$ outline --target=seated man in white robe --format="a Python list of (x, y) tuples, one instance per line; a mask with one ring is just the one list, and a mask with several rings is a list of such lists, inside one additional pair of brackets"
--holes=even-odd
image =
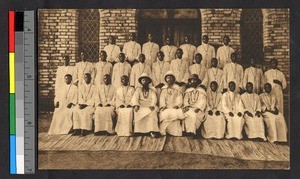
[(195, 56), (195, 63), (190, 66), (189, 67), (189, 73), (190, 75), (195, 74), (197, 74), (200, 80), (203, 81), (204, 79), (206, 74), (206, 70), (207, 70), (205, 66), (201, 64), (202, 60), (202, 55), (199, 53), (198, 52)]
[(165, 80), (167, 84), (167, 85), (163, 86), (162, 89), (159, 102), (160, 112), (160, 133), (163, 135), (169, 134), (173, 136), (182, 136), (183, 129), (182, 124), (182, 120), (186, 119), (185, 118), (185, 117), (182, 110), (183, 100), (183, 95), (181, 90), (179, 86), (175, 84), (176, 79), (174, 74), (172, 74), (174, 73), (170, 71), (165, 74)]
[(74, 133), (71, 135), (79, 135), (84, 136), (88, 134), (88, 132), (92, 130), (93, 119), (94, 109), (94, 97), (96, 88), (95, 87), (91, 82), (91, 74), (87, 73), (84, 76), (84, 82), (85, 83), (80, 86), (79, 85), (78, 100), (78, 104), (75, 108), (74, 110), (73, 125)]
[(133, 109), (131, 101), (135, 90), (133, 87), (129, 86), (129, 77), (125, 75), (121, 77), (122, 86), (117, 89), (115, 94), (116, 104), (116, 111), (118, 115), (117, 123), (116, 125), (115, 132), (116, 132), (118, 136), (129, 136), (133, 135)]
[(265, 72), (264, 77), (265, 75), (265, 83), (270, 83), (272, 86), (272, 93), (274, 93), (277, 99), (278, 103), (278, 111), (284, 115), (283, 97), (283, 93), (282, 90), (284, 90), (287, 86), (286, 79), (284, 75), (278, 68), (278, 62), (275, 58), (270, 61), (271, 65), (271, 69)]
[(107, 55), (106, 51), (101, 51), (100, 53), (100, 57), (101, 61), (97, 62), (95, 65), (95, 71), (94, 71), (96, 75), (95, 74), (95, 79), (94, 84), (97, 85), (102, 85), (103, 83), (103, 79), (106, 74), (110, 75), (111, 77), (112, 72), (112, 68), (113, 68), (111, 63), (107, 62)]
[(196, 133), (202, 123), (205, 119), (206, 98), (206, 94), (205, 90), (201, 87), (198, 87), (201, 82), (201, 80), (199, 79), (197, 74), (194, 74), (190, 76), (188, 80), (190, 84), (189, 88), (185, 91), (184, 98), (184, 107), (183, 109), (185, 117), (186, 117), (183, 123), (183, 127), (185, 132), (194, 139), (196, 138)]
[(159, 45), (154, 42), (153, 43), (153, 39), (152, 34), (148, 34), (147, 37), (148, 42), (144, 43), (142, 47), (142, 52), (145, 56), (146, 57), (146, 61), (145, 61), (147, 65), (149, 65), (151, 68), (154, 62), (156, 62), (157, 54), (159, 51)]
[[(61, 87), (61, 86), (65, 84), (65, 76), (66, 74), (70, 74), (72, 76), (72, 80), (75, 75), (75, 66), (70, 66), (70, 60), (69, 56), (64, 56), (64, 60), (63, 58), (64, 64), (62, 66), (58, 66), (56, 74), (55, 85), (55, 91), (59, 91)], [(73, 81), (72, 82), (73, 84)]]
[(209, 39), (208, 35), (203, 35), (202, 40), (202, 45), (198, 46), (196, 50), (196, 53), (200, 53), (202, 55), (203, 59), (201, 63), (203, 65), (207, 68), (207, 69), (211, 67), (211, 59), (214, 58), (215, 58), (215, 48), (212, 46), (208, 44)]
[(258, 138), (262, 139), (266, 142), (265, 132), (265, 128), (263, 119), (261, 113), (261, 104), (259, 96), (255, 93), (253, 91), (253, 84), (249, 81), (246, 85), (246, 93), (242, 94), (241, 97), (245, 112), (244, 113), (245, 124), (244, 126), (246, 134), (249, 139)]
[(176, 58), (176, 55), (177, 47), (175, 46), (174, 45), (172, 38), (173, 37), (167, 36), (165, 40), (166, 45), (162, 47), (161, 48), (162, 53), (163, 51), (165, 58), (164, 56), (164, 61), (169, 63)]
[(156, 89), (159, 98), (160, 92), (161, 94), (161, 89), (165, 84), (165, 78), (164, 80), (165, 74), (169, 71), (170, 67), (170, 64), (164, 60), (164, 54), (161, 50), (157, 55), (157, 62), (154, 63), (152, 67), (152, 74), (153, 84)]
[(118, 57), (121, 51), (120, 52), (120, 47), (116, 45), (116, 40), (114, 36), (109, 36), (109, 40), (108, 38), (109, 44), (105, 46), (103, 50), (107, 53), (107, 61), (111, 63), (113, 65), (117, 62), (119, 62), (119, 58)]
[(136, 34), (134, 33), (130, 33), (129, 36), (129, 42), (127, 42), (124, 44), (123, 51), (122, 51), (125, 55), (126, 59), (126, 63), (127, 62), (132, 66), (136, 63), (138, 62), (138, 57), (140, 53), (141, 55), (141, 46), (140, 44), (136, 42)]
[(278, 108), (278, 102), (276, 97), (274, 93), (272, 93), (272, 86), (269, 82), (264, 85), (265, 92), (261, 94), (260, 93), (260, 97), (262, 105), (262, 113), (264, 120), (266, 124), (267, 134), (267, 140), (273, 143), (276, 142), (287, 142), (287, 127), (286, 122), (283, 115), (280, 112)]
[(139, 57), (139, 62), (133, 65), (132, 70), (131, 68), (130, 79), (130, 85), (134, 87), (134, 88), (141, 87), (141, 85), (138, 81), (138, 80), (142, 73), (146, 73), (150, 75), (151, 75), (151, 69), (149, 65), (145, 63), (145, 61), (146, 59), (144, 54), (140, 54)]
[(121, 77), (125, 75), (129, 77), (130, 76), (131, 68), (130, 64), (126, 62), (125, 61), (125, 55), (124, 53), (120, 53), (119, 56), (119, 62), (115, 64), (113, 68), (112, 79), (112, 84), (116, 89), (120, 87), (121, 87)]
[(244, 124), (244, 120), (243, 116), (244, 110), (240, 95), (235, 90), (236, 87), (235, 82), (231, 81), (230, 83), (229, 81), (229, 91), (223, 94), (222, 101), (222, 110), (225, 116), (226, 122), (227, 120), (227, 125), (226, 138), (228, 139), (233, 138), (242, 139), (243, 137), (242, 132)]
[(218, 90), (219, 92), (223, 92), (223, 74), (224, 74), (223, 70), (219, 69), (218, 66), (218, 60), (216, 58), (212, 58), (211, 61), (211, 68), (209, 68), (206, 72), (205, 78), (204, 79), (202, 83), (207, 89), (208, 90), (210, 90), (209, 85), (210, 85), (212, 81), (216, 81), (218, 85)]
[(230, 40), (229, 36), (225, 35), (223, 38), (223, 46), (219, 47), (217, 50), (217, 54), (216, 58), (218, 59), (219, 63), (219, 68), (223, 69), (226, 64), (231, 62), (231, 54), (234, 53), (234, 49), (229, 46)]
[(61, 85), (59, 90), (55, 92), (55, 97), (54, 102), (55, 108), (52, 121), (49, 129), (48, 134), (68, 134), (70, 131), (72, 127), (72, 118), (74, 107), (77, 103), (77, 88), (76, 86), (72, 84), (72, 77), (70, 74), (66, 74), (64, 78), (65, 80), (65, 84)]
[(257, 93), (255, 94), (260, 94), (262, 90), (262, 84), (264, 79), (263, 78), (263, 73), (261, 69), (257, 67), (256, 66), (255, 59), (251, 58), (250, 61), (250, 67), (249, 67), (246, 69), (245, 70), (243, 81), (243, 87), (245, 88), (247, 83), (250, 82), (253, 84), (253, 92)]
[(225, 136), (226, 123), (224, 115), (222, 111), (222, 94), (218, 89), (218, 84), (215, 80), (210, 83), (210, 90), (207, 91), (207, 105), (206, 110), (207, 112), (206, 119), (203, 124), (203, 129), (202, 127), (201, 133), (204, 138), (212, 138), (221, 139)]
[(83, 52), (81, 52), (80, 55), (81, 61), (76, 63), (75, 67), (76, 69), (75, 76), (73, 80), (74, 80), (74, 84), (76, 81), (78, 85), (79, 86), (85, 83), (84, 81), (84, 77), (86, 73), (87, 73), (91, 74), (92, 82), (93, 82), (95, 76), (94, 71), (94, 67), (92, 63), (88, 62)]
[(185, 36), (184, 38), (184, 42), (186, 42), (179, 47), (180, 48), (181, 48), (183, 52), (183, 54), (182, 58), (187, 59), (187, 63), (189, 67), (191, 64), (192, 66), (193, 62), (195, 55), (196, 51), (196, 47), (195, 46), (191, 44), (190, 39), (190, 37), (189, 36)]
[(94, 133), (95, 135), (108, 134), (114, 134), (115, 120), (115, 89), (111, 84), (111, 79), (109, 74), (105, 74), (103, 79), (104, 83), (105, 84), (96, 86), (96, 91), (94, 95), (95, 105), (96, 111), (95, 109), (94, 120), (94, 127), (95, 125)]
[(143, 73), (138, 80), (142, 87), (138, 87), (135, 92), (132, 99), (132, 103), (134, 108), (134, 133), (143, 134), (147, 134), (149, 133), (152, 138), (156, 138), (159, 131), (158, 122), (158, 118), (157, 114), (158, 108), (156, 104), (157, 104), (157, 97), (155, 89), (153, 86), (149, 86), (152, 81), (148, 74), (144, 73)]

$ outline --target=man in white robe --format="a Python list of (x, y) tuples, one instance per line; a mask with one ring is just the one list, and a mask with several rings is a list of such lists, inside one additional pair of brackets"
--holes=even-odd
[(229, 46), (230, 40), (229, 36), (225, 35), (223, 38), (223, 46), (219, 47), (217, 50), (217, 56), (216, 56), (219, 62), (219, 68), (223, 69), (226, 64), (231, 62), (231, 55), (234, 51), (234, 49)]
[(287, 86), (286, 79), (284, 75), (278, 68), (278, 61), (275, 59), (273, 59), (269, 62), (271, 62), (271, 69), (265, 72), (264, 77), (265, 75), (265, 83), (270, 83), (272, 86), (272, 91), (275, 95), (277, 99), (278, 103), (278, 111), (284, 115), (283, 96), (282, 90), (286, 88)]
[(210, 90), (207, 91), (207, 105), (206, 110), (207, 114), (206, 115), (206, 119), (203, 124), (203, 128), (201, 129), (201, 133), (204, 138), (212, 138), (221, 139), (225, 136), (226, 123), (224, 115), (222, 111), (222, 94), (218, 89), (218, 84), (215, 80), (210, 83)]
[(142, 47), (142, 53), (145, 55), (146, 59), (146, 64), (147, 64), (151, 67), (154, 62), (156, 62), (157, 54), (159, 51), (159, 45), (153, 42), (153, 39), (152, 34), (148, 34), (147, 37), (148, 42), (144, 43)]
[[(181, 48), (183, 52), (183, 54), (182, 58), (187, 59), (188, 65), (189, 66), (193, 64), (193, 62), (195, 55), (196, 51), (196, 47), (190, 43), (190, 38), (189, 36), (185, 36), (184, 38), (185, 44), (182, 45), (178, 48)], [(178, 56), (177, 57), (178, 59)]]
[(48, 134), (68, 134), (70, 131), (72, 127), (72, 120), (74, 107), (77, 103), (77, 87), (73, 84), (72, 83), (72, 77), (70, 74), (66, 74), (64, 78), (65, 80), (65, 84), (61, 85), (59, 90), (55, 91), (55, 95), (54, 102), (55, 108), (52, 121), (49, 129)]
[(113, 68), (111, 63), (107, 62), (107, 56), (106, 51), (101, 51), (100, 53), (100, 57), (101, 61), (97, 62), (94, 66), (94, 73), (96, 74), (95, 77), (94, 84), (97, 85), (102, 85), (103, 83), (103, 79), (106, 74), (110, 75), (112, 74), (112, 70)]
[(190, 87), (185, 91), (184, 98), (184, 107), (183, 109), (185, 117), (186, 117), (183, 123), (183, 130), (194, 139), (196, 138), (196, 133), (202, 123), (205, 119), (206, 98), (206, 94), (205, 90), (201, 87), (197, 87), (201, 84), (201, 81), (197, 75), (198, 74), (194, 74), (189, 77), (189, 79)]
[(85, 83), (80, 86), (79, 85), (78, 100), (78, 105), (74, 108), (73, 126), (74, 131), (73, 135), (79, 135), (84, 136), (88, 134), (88, 132), (92, 130), (93, 118), (94, 110), (94, 96), (96, 88), (95, 87), (91, 82), (91, 75), (87, 72), (84, 76), (84, 82)]
[(78, 82), (78, 86), (84, 84), (84, 75), (87, 73), (91, 74), (92, 82), (93, 82), (95, 74), (94, 73), (94, 68), (93, 64), (87, 61), (83, 52), (81, 52), (80, 55), (81, 61), (76, 63), (75, 67), (76, 69), (74, 80), (74, 82)]
[(286, 122), (283, 115), (279, 112), (278, 107), (279, 107), (277, 99), (274, 93), (272, 93), (272, 86), (269, 82), (264, 85), (265, 92), (261, 94), (260, 93), (260, 97), (262, 105), (262, 113), (264, 120), (266, 124), (267, 136), (268, 141), (273, 142), (271, 143), (278, 142), (287, 142), (287, 127)]
[(134, 109), (134, 133), (140, 133), (145, 134), (150, 133), (151, 138), (156, 138), (156, 133), (160, 132), (159, 131), (158, 122), (158, 118), (157, 114), (158, 110), (157, 103), (157, 97), (155, 89), (153, 86), (149, 86), (152, 81), (148, 74), (147, 73), (143, 73), (138, 80), (142, 87), (138, 87), (135, 92), (132, 98), (132, 102)]
[(157, 62), (154, 63), (152, 67), (152, 74), (153, 84), (156, 89), (158, 96), (158, 98), (161, 92), (161, 88), (165, 85), (166, 85), (164, 77), (165, 77), (165, 74), (169, 71), (170, 67), (170, 63), (166, 62), (165, 62), (164, 58), (164, 54), (161, 50), (157, 55)]
[(215, 48), (212, 46), (208, 44), (209, 39), (208, 35), (203, 35), (202, 41), (202, 45), (198, 46), (196, 50), (196, 53), (200, 53), (202, 55), (203, 59), (201, 63), (203, 65), (207, 68), (207, 69), (211, 67), (211, 59), (214, 58), (215, 58)]
[(138, 56), (142, 53), (141, 50), (141, 46), (140, 44), (136, 42), (136, 34), (134, 33), (130, 33), (129, 36), (129, 42), (127, 42), (124, 44), (123, 51), (122, 51), (125, 55), (126, 60), (132, 67), (134, 63), (138, 62)]
[(120, 53), (119, 56), (119, 62), (115, 64), (113, 68), (112, 79), (112, 84), (116, 89), (120, 87), (121, 87), (121, 77), (125, 75), (129, 77), (130, 76), (131, 68), (130, 64), (126, 62), (125, 61), (125, 55), (124, 53)]
[(176, 54), (177, 48), (178, 47), (174, 46), (173, 41), (169, 35), (168, 37), (166, 37), (165, 41), (166, 45), (162, 47), (161, 46), (161, 50), (164, 54), (164, 61), (170, 63), (171, 63), (172, 60), (176, 59)]
[(160, 95), (159, 105), (160, 109), (160, 131), (161, 135), (166, 135), (167, 133), (173, 136), (182, 136), (183, 129), (182, 124), (182, 120), (186, 119), (185, 118), (185, 117), (182, 110), (183, 100), (183, 94), (179, 86), (175, 84), (176, 79), (174, 73), (170, 71), (165, 74), (165, 81), (168, 84), (162, 87), (162, 91)]
[(218, 60), (215, 58), (213, 58), (211, 64), (211, 68), (209, 68), (206, 72), (205, 78), (204, 79), (202, 83), (208, 90), (210, 90), (209, 85), (210, 85), (212, 81), (216, 81), (218, 85), (218, 90), (219, 92), (223, 92), (223, 77), (224, 73), (223, 70), (219, 69), (218, 66)]
[(189, 73), (190, 75), (195, 74), (197, 74), (200, 80), (203, 81), (205, 77), (207, 69), (201, 62), (202, 62), (202, 55), (199, 53), (198, 52), (195, 56), (195, 63), (190, 66), (189, 67)]
[(75, 76), (75, 66), (70, 66), (70, 60), (69, 56), (64, 56), (64, 65), (60, 66), (58, 66), (56, 74), (55, 87), (55, 91), (59, 91), (61, 87), (61, 86), (65, 84), (65, 79), (64, 79), (66, 74), (70, 74), (72, 76), (72, 80)]
[(265, 132), (265, 128), (263, 119), (261, 113), (261, 103), (258, 94), (254, 93), (253, 90), (253, 85), (250, 81), (246, 84), (246, 88), (247, 92), (241, 95), (241, 98), (245, 112), (244, 111), (245, 126), (244, 124), (245, 131), (249, 139), (258, 138), (262, 139), (266, 142)]
[[(236, 53), (232, 53), (231, 55), (231, 59), (232, 61), (228, 63), (224, 66), (224, 74), (223, 78), (224, 80), (223, 84), (230, 84), (228, 83), (231, 81), (235, 82), (236, 86), (236, 90), (239, 94), (241, 90), (242, 92), (243, 86), (243, 80), (244, 72), (243, 67), (239, 64), (237, 62), (237, 55)], [(227, 89), (229, 87), (226, 85), (224, 87), (224, 89)]]
[(230, 83), (229, 81), (229, 91), (223, 94), (222, 101), (222, 110), (225, 116), (226, 122), (227, 120), (227, 125), (226, 138), (228, 139), (233, 138), (242, 139), (243, 137), (242, 132), (244, 124), (244, 119), (242, 114), (244, 113), (243, 103), (242, 103), (240, 95), (235, 90), (236, 87), (235, 82), (231, 81)]
[(113, 64), (113, 65), (117, 62), (119, 62), (119, 58), (118, 57), (121, 51), (120, 52), (120, 47), (116, 45), (116, 40), (114, 36), (110, 36), (109, 39), (109, 44), (104, 47), (104, 50), (107, 54), (107, 61)]
[(151, 75), (151, 69), (149, 65), (145, 63), (145, 56), (144, 54), (140, 54), (139, 57), (139, 63), (137, 63), (132, 67), (130, 75), (130, 85), (136, 88), (139, 86), (140, 88), (141, 86), (141, 85), (138, 81), (138, 80), (142, 73), (146, 73), (150, 75)]
[(117, 89), (115, 93), (116, 105), (116, 111), (118, 115), (117, 123), (116, 125), (115, 132), (116, 132), (118, 136), (129, 136), (133, 135), (133, 109), (131, 101), (135, 90), (133, 87), (129, 86), (129, 77), (125, 75), (121, 77), (122, 86)]
[(245, 88), (247, 83), (250, 82), (253, 84), (253, 90), (256, 94), (260, 94), (262, 90), (262, 84), (264, 79), (263, 78), (263, 73), (261, 69), (257, 67), (256, 68), (255, 60), (252, 58), (251, 57), (250, 64), (251, 66), (246, 69), (244, 74), (243, 83), (243, 87)]
[(115, 89), (111, 84), (111, 78), (109, 74), (105, 74), (103, 79), (104, 83), (105, 84), (96, 86), (95, 95), (94, 94), (95, 105), (96, 111), (95, 109), (94, 120), (94, 127), (95, 125), (94, 134), (96, 135), (100, 135), (104, 133), (107, 134), (113, 134), (115, 133), (114, 129), (115, 125)]

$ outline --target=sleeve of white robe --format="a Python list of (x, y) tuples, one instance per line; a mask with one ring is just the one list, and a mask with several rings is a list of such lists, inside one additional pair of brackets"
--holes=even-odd
[(89, 105), (90, 106), (94, 106), (95, 105), (93, 97), (94, 97), (96, 88), (94, 87), (96, 86), (92, 85), (89, 96), (90, 96), (87, 100), (85, 104)]
[(141, 88), (137, 88), (133, 95), (131, 102), (133, 106), (139, 106), (140, 105), (139, 102), (139, 94), (141, 90)]
[(135, 87), (136, 73), (137, 67), (138, 66), (134, 65), (131, 70), (130, 75), (130, 85)]
[(279, 80), (280, 80), (282, 84), (282, 89), (285, 89), (287, 86), (286, 79), (283, 73), (281, 71), (280, 73), (278, 81)]
[(75, 106), (77, 104), (78, 98), (78, 90), (77, 86), (73, 86), (73, 90), (72, 97), (70, 102), (74, 104)]
[(181, 91), (179, 91), (177, 97), (176, 98), (175, 105), (173, 106), (177, 106), (181, 107), (183, 104), (183, 93), (182, 95)]
[(237, 105), (238, 105), (237, 108), (238, 112), (244, 113), (245, 111), (245, 110), (244, 106), (240, 97), (239, 96), (239, 101)]
[(162, 107), (166, 107), (166, 101), (165, 101), (167, 90), (165, 89), (164, 88), (161, 92), (159, 102), (159, 107), (161, 108)]
[(78, 93), (78, 103), (80, 104), (84, 104), (85, 103), (82, 95), (82, 88), (79, 88)]
[(230, 111), (231, 113), (231, 111), (228, 106), (227, 102), (227, 98), (226, 100), (228, 93), (224, 93), (222, 97), (222, 111), (226, 114), (228, 114)]
[(207, 101), (206, 95), (204, 94), (199, 95), (200, 97), (200, 99), (198, 99), (196, 106), (198, 108), (202, 111), (204, 111), (206, 107)]
[(262, 111), (262, 107), (260, 99), (258, 95), (257, 95), (255, 99), (256, 101), (256, 111), (262, 112), (260, 111)]
[(111, 106), (115, 107), (116, 105), (116, 91), (117, 90), (113, 89), (113, 96), (112, 96), (110, 101), (108, 102)]
[(99, 91), (99, 87), (95, 90), (95, 94), (93, 95), (94, 97), (94, 102), (96, 108), (101, 102), (101, 100), (99, 94), (100, 94)]
[(115, 94), (115, 98), (116, 108), (118, 108), (122, 105), (124, 105), (123, 100), (119, 98), (122, 97), (119, 93), (121, 93), (122, 89), (123, 88), (118, 88), (118, 89)]
[(248, 67), (245, 71), (245, 73), (243, 79), (243, 88), (246, 88), (246, 85), (248, 81), (248, 75), (249, 69)]
[(265, 112), (267, 108), (266, 104), (264, 102), (264, 98), (263, 100), (264, 96), (264, 94), (263, 92), (260, 96), (259, 94), (261, 106), (261, 112)]
[(115, 64), (112, 70), (112, 74), (111, 83), (113, 86), (115, 84), (115, 80), (117, 79), (115, 79), (117, 75), (117, 73), (116, 75), (117, 71), (116, 67), (118, 64), (117, 62), (116, 66)]
[(140, 44), (136, 44), (137, 51), (136, 49), (137, 53), (137, 55), (135, 59), (139, 59), (139, 55), (142, 53), (141, 49), (141, 45)]
[(150, 89), (149, 92), (150, 95), (148, 96), (151, 97), (152, 101), (151, 99), (150, 107), (151, 106), (155, 107), (157, 103), (157, 97), (156, 92)]

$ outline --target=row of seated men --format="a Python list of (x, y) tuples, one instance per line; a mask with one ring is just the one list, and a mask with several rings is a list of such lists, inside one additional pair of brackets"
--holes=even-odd
[(168, 134), (174, 136), (191, 135), (194, 139), (199, 130), (204, 138), (215, 138), (220, 139), (225, 137), (228, 139), (232, 138), (243, 139), (242, 132), (244, 128), (248, 138), (258, 138), (265, 141), (276, 142), (287, 142), (287, 127), (283, 116), (279, 109), (278, 101), (274, 93), (272, 93), (272, 86), (269, 82), (264, 85), (264, 92), (259, 95), (253, 92), (253, 83), (247, 81), (246, 88), (246, 92), (241, 95), (236, 91), (236, 84), (233, 80), (228, 83), (229, 90), (223, 94), (218, 90), (219, 84), (215, 81), (210, 82), (209, 90), (205, 91), (197, 74), (193, 74), (189, 76), (185, 91), (183, 92), (180, 86), (176, 84), (176, 74), (169, 70), (164, 76), (165, 85), (161, 88), (160, 94), (151, 83), (153, 82), (147, 73), (142, 73), (138, 79), (139, 86), (135, 88), (129, 85), (129, 77), (126, 75), (120, 76), (121, 86), (116, 89), (111, 83), (111, 78), (109, 74), (105, 74), (103, 80), (103, 84), (97, 85), (92, 84), (92, 77), (90, 73), (85, 73), (82, 85), (75, 86), (72, 82), (72, 76), (69, 74), (65, 74), (64, 81), (55, 97), (55, 109), (52, 122), (49, 130), (49, 134), (68, 134), (73, 128), (73, 135), (79, 135), (84, 136), (94, 128), (94, 135), (109, 134), (116, 134), (119, 136), (131, 136), (135, 134), (148, 134), (154, 138)]

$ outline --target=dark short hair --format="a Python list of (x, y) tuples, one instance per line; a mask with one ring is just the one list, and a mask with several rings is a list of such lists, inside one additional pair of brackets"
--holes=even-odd
[(70, 74), (66, 74), (65, 77), (72, 78), (72, 75)]

